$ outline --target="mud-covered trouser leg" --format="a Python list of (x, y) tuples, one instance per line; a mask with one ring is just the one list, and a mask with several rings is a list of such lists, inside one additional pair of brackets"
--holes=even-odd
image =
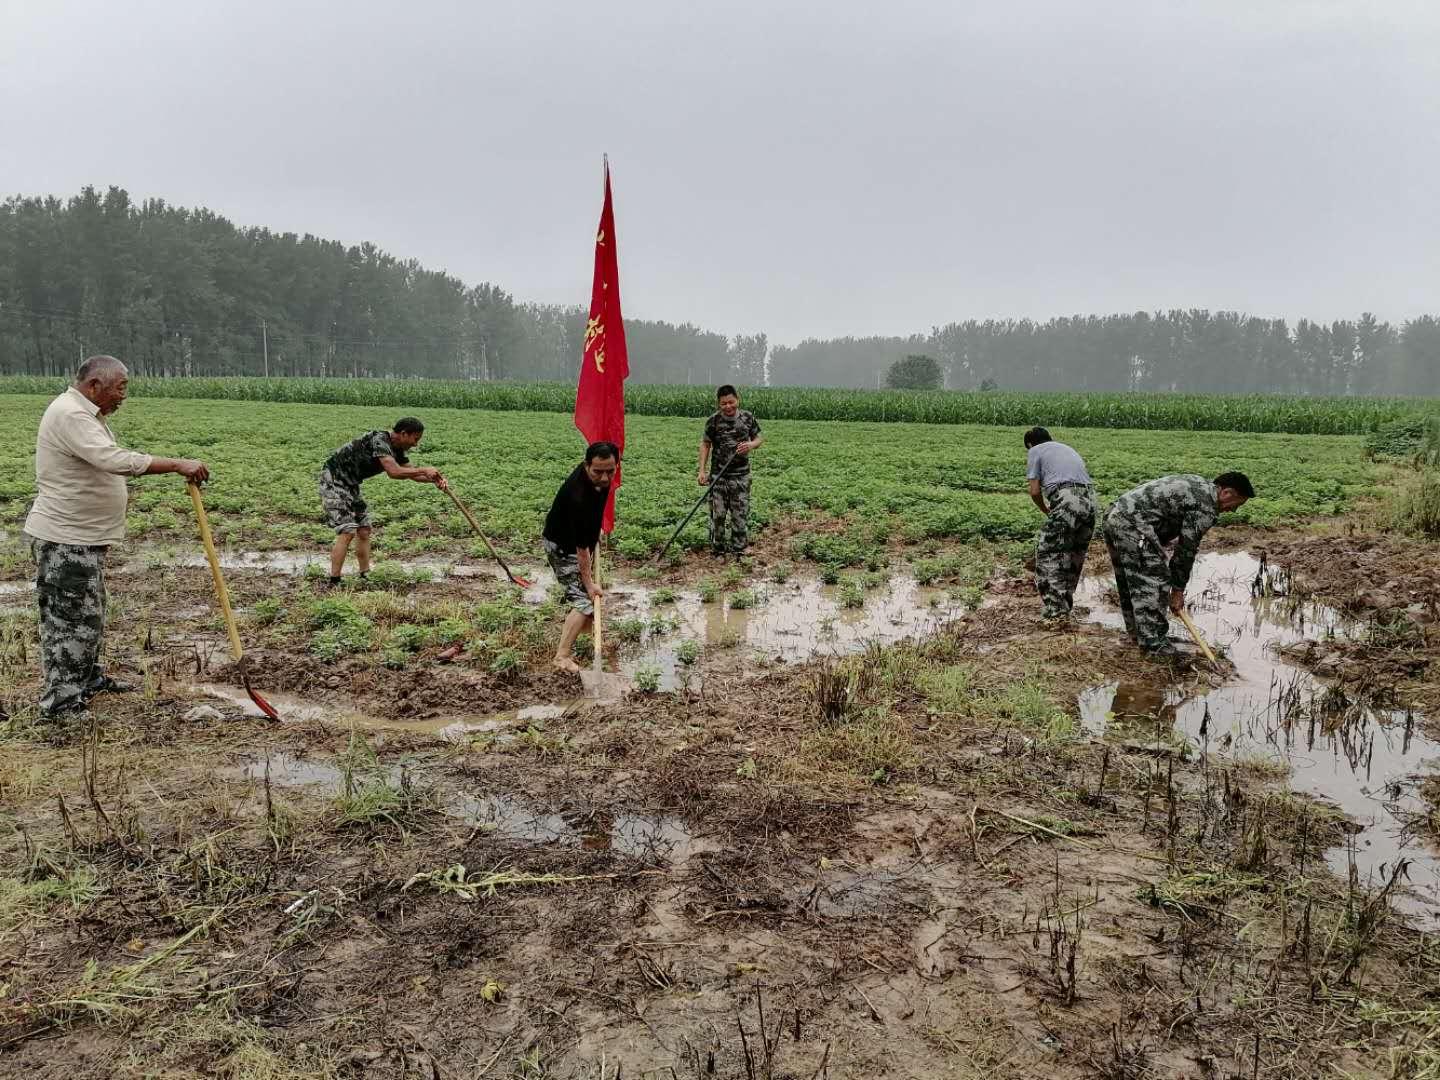
[(1050, 512), (1041, 528), (1037, 545), (1036, 566), (1036, 581), (1044, 606), (1044, 616), (1053, 618), (1069, 614), (1094, 528), (1095, 508), (1093, 492), (1086, 488), (1067, 487), (1056, 490), (1049, 498)]
[(103, 635), (106, 598), (103, 571), (105, 547), (67, 545), (36, 540), (32, 546), (37, 566), (36, 584), (44, 686), (39, 705), (43, 714), (55, 714), (82, 707), (87, 697), (105, 681), (99, 662)]
[(750, 503), (750, 476), (746, 475), (729, 481), (722, 480), (728, 487), (726, 501), (729, 511), (731, 526), (731, 541), (733, 550), (739, 554), (748, 546), (748, 519)]
[(708, 538), (712, 551), (721, 552), (725, 549), (725, 529), (727, 513), (724, 485), (725, 481), (722, 477), (712, 485), (709, 498), (709, 529)]
[(1170, 593), (1168, 563), (1153, 533), (1127, 520), (1110, 518), (1106, 521), (1104, 529), (1127, 629), (1146, 652), (1166, 652), (1174, 650), (1168, 639), (1169, 625), (1167, 611)]

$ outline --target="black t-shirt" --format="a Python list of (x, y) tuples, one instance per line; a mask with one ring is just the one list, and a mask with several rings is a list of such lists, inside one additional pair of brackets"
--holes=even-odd
[(576, 467), (558, 491), (546, 518), (543, 536), (565, 553), (570, 554), (581, 548), (594, 548), (598, 541), (609, 491), (597, 491), (582, 464)]

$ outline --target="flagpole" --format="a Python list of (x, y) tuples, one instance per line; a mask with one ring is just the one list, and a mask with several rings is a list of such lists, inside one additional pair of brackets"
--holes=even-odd
[[(603, 672), (603, 617), (602, 612), (603, 598), (597, 598), (593, 601), (594, 613), (592, 640), (594, 651), (593, 666), (596, 673)], [(602, 542), (598, 537), (593, 560), (592, 572), (594, 583), (603, 590), (600, 557)], [(603, 529), (599, 537), (604, 538)]]

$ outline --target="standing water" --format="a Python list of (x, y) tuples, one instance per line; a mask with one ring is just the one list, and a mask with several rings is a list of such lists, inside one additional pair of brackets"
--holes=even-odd
[[(1428, 808), (1416, 791), (1422, 779), (1440, 768), (1440, 745), (1416, 731), (1415, 715), (1354, 701), (1276, 656), (1276, 649), (1308, 641), (1320, 641), (1362, 632), (1332, 609), (1266, 594), (1273, 579), (1248, 553), (1202, 555), (1197, 561), (1187, 595), (1197, 628), (1235, 665), (1235, 674), (1221, 688), (1175, 687), (1165, 692), (1116, 682), (1090, 688), (1079, 697), (1082, 725), (1092, 734), (1163, 720), (1200, 749), (1244, 760), (1266, 760), (1289, 768), (1291, 788), (1337, 807), (1359, 827), (1352, 845), (1361, 882), (1382, 883), (1401, 859), (1410, 859), (1409, 892), (1396, 903), (1426, 925), (1440, 925), (1440, 855), (1413, 831), (1412, 820), (1424, 820)], [(1081, 583), (1076, 602), (1091, 605), (1090, 621), (1123, 629), (1123, 619), (1110, 598), (1111, 579), (1088, 577)], [(1348, 877), (1349, 851), (1338, 847), (1326, 859), (1341, 878)]]

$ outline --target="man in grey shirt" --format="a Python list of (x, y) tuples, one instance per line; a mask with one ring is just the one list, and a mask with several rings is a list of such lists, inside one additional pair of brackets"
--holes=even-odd
[(1046, 428), (1035, 426), (1024, 434), (1024, 444), (1027, 449), (1027, 475), (1029, 494), (1046, 519), (1039, 533), (1036, 558), (1036, 583), (1043, 602), (1043, 617), (1058, 623), (1068, 618), (1095, 524), (1096, 506), (1092, 482), (1082, 458), (1068, 445), (1053, 441)]

